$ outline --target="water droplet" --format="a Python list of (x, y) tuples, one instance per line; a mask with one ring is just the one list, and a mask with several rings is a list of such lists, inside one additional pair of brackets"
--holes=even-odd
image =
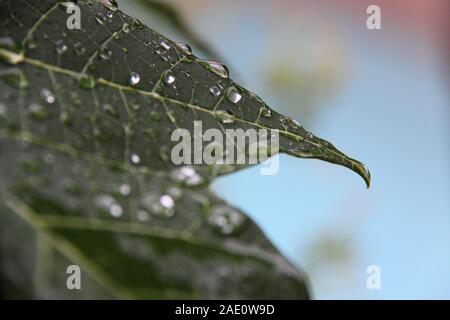
[(66, 52), (68, 48), (68, 47), (64, 42), (63, 40), (57, 40), (55, 43), (55, 49), (58, 54), (62, 54)]
[(46, 102), (50, 104), (52, 104), (56, 101), (55, 94), (54, 96), (53, 92), (46, 88), (44, 88), (43, 90), (42, 88), (40, 95), (42, 99)]
[(109, 20), (111, 20), (112, 19), (114, 15), (113, 11), (107, 11), (106, 15)]
[(287, 117), (285, 120), (286, 124), (294, 128), (296, 128), (301, 127), (301, 126), (298, 121), (290, 117)]
[(230, 124), (234, 123), (234, 117), (230, 112), (222, 110), (220, 110), (215, 112), (215, 116), (217, 120), (224, 124)]
[(143, 206), (147, 209), (153, 214), (157, 217), (162, 218), (169, 218), (174, 216), (175, 210), (175, 203), (173, 199), (170, 195), (165, 194), (165, 195), (158, 196), (154, 194), (148, 193), (143, 197), (142, 202)]
[(209, 222), (212, 227), (224, 235), (230, 235), (238, 231), (245, 221), (245, 217), (238, 211), (228, 206), (224, 205), (219, 205), (212, 208), (211, 214), (209, 218)]
[(112, 11), (117, 11), (118, 7), (118, 5), (116, 1), (114, 0), (101, 0), (101, 3), (107, 8)]
[(212, 86), (210, 89), (211, 94), (216, 97), (220, 95), (221, 93), (221, 89), (217, 86)]
[(104, 13), (102, 12), (98, 12), (96, 15), (96, 20), (99, 24), (103, 25), (107, 20), (108, 19)]
[(142, 29), (144, 27), (143, 23), (139, 20), (138, 19), (134, 19), (133, 23), (133, 27), (137, 29)]
[(130, 29), (131, 29), (129, 24), (128, 23), (124, 23), (122, 27), (123, 32), (125, 33), (129, 33)]
[(138, 154), (134, 153), (132, 153), (130, 157), (131, 162), (135, 164), (139, 164), (141, 160)]
[(79, 55), (83, 55), (86, 51), (86, 49), (82, 46), (81, 42), (78, 42), (73, 45), (73, 46), (76, 54)]
[(269, 108), (265, 107), (261, 107), (260, 110), (260, 112), (261, 116), (269, 118), (270, 116), (271, 118), (272, 113), (271, 115), (271, 110)]
[(133, 72), (130, 74), (129, 81), (130, 85), (136, 86), (134, 85), (136, 85), (140, 82), (141, 78), (139, 74), (135, 72)]
[(28, 83), (28, 81), (26, 77), (24, 72), (20, 69), (16, 68), (8, 68), (8, 69), (0, 71), (0, 76), (3, 80), (3, 81), (12, 86), (16, 88), (22, 89), (27, 87)]
[(176, 42), (177, 47), (181, 50), (183, 54), (187, 55), (191, 55), (192, 53), (192, 49), (188, 44), (180, 42)]
[(314, 137), (312, 133), (311, 132), (307, 132), (307, 136), (310, 140), (311, 139)]
[(29, 38), (26, 42), (26, 44), (27, 48), (31, 50), (35, 49), (37, 45), (35, 40), (33, 39), (35, 38)]
[(116, 218), (117, 218), (121, 217), (123, 213), (123, 209), (117, 201), (111, 196), (106, 194), (103, 194), (96, 197), (95, 201), (95, 205), (99, 208), (106, 211), (112, 216)]
[(235, 104), (239, 102), (241, 100), (242, 96), (238, 89), (234, 87), (229, 87), (227, 90), (226, 96), (229, 101)]
[(208, 60), (199, 60), (199, 64), (200, 63), (206, 67), (206, 68), (214, 73), (219, 76), (223, 78), (228, 78), (229, 76), (229, 72), (226, 66), (217, 62)]
[(112, 50), (105, 45), (101, 47), (99, 53), (100, 58), (104, 60), (109, 60), (111, 58), (112, 54)]
[(130, 185), (126, 184), (121, 184), (119, 187), (119, 192), (122, 196), (126, 196), (130, 195), (131, 191), (131, 189)]
[(96, 83), (96, 82), (93, 76), (89, 75), (82, 75), (79, 79), (79, 84), (81, 88), (86, 89), (91, 89), (95, 87)]
[(203, 178), (197, 173), (193, 167), (189, 166), (182, 166), (184, 167), (173, 169), (170, 175), (171, 177), (174, 181), (182, 183), (189, 186), (195, 186), (200, 184), (204, 182)]
[(160, 46), (165, 50), (169, 50), (171, 47), (167, 41), (164, 40), (160, 42)]
[(172, 71), (169, 70), (169, 71), (164, 74), (163, 79), (164, 83), (168, 84), (169, 85), (174, 83), (176, 79)]

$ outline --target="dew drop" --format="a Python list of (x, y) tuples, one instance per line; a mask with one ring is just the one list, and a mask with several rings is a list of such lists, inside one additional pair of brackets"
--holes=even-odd
[(46, 102), (50, 104), (52, 104), (56, 101), (55, 94), (54, 96), (53, 92), (46, 88), (44, 88), (43, 90), (42, 88), (40, 95), (42, 99)]
[(112, 54), (112, 50), (106, 46), (102, 46), (100, 49), (99, 54), (100, 58), (104, 60), (109, 60), (111, 58)]
[(206, 68), (214, 73), (219, 76), (226, 79), (227, 78), (229, 77), (229, 72), (226, 66), (217, 62), (209, 60), (199, 60), (199, 64), (200, 63), (206, 67)]
[(188, 44), (180, 42), (176, 42), (176, 46), (181, 50), (183, 54), (188, 55), (192, 55), (192, 49)]
[(173, 199), (170, 195), (165, 194), (165, 195), (158, 196), (154, 194), (148, 193), (143, 197), (142, 202), (143, 206), (147, 209), (153, 214), (157, 217), (162, 218), (170, 218), (174, 216), (175, 210), (175, 203)]
[(32, 38), (31, 38), (27, 40), (26, 43), (27, 48), (31, 50), (35, 49), (37, 46), (36, 41)]
[(114, 15), (113, 11), (107, 11), (106, 15), (109, 20), (111, 20), (112, 19)]
[(209, 90), (211, 94), (215, 97), (219, 96), (221, 93), (221, 89), (217, 86), (212, 86)]
[(169, 85), (173, 84), (174, 83), (176, 79), (173, 73), (174, 72), (169, 71), (164, 74), (163, 79), (164, 83), (168, 84)]
[(126, 184), (121, 184), (119, 187), (119, 192), (122, 196), (126, 196), (130, 195), (131, 191), (131, 189), (130, 185)]
[(272, 116), (271, 111), (269, 108), (265, 107), (261, 107), (260, 110), (260, 112), (261, 116), (269, 118)]
[(226, 95), (227, 99), (234, 104), (238, 103), (241, 100), (242, 96), (238, 89), (234, 87), (229, 87), (227, 90)]
[(245, 221), (245, 217), (238, 211), (228, 206), (224, 205), (219, 205), (212, 208), (211, 214), (209, 218), (209, 224), (215, 229), (224, 235), (230, 235), (238, 231)]
[(123, 208), (118, 203), (111, 195), (105, 194), (101, 194), (95, 198), (95, 205), (99, 208), (106, 211), (107, 212), (112, 216), (116, 218), (122, 217), (123, 213)]
[(160, 46), (165, 50), (169, 50), (171, 47), (167, 41), (164, 40), (160, 42)]
[(67, 51), (68, 47), (64, 42), (63, 40), (57, 40), (55, 43), (55, 49), (57, 53), (61, 55)]
[(129, 33), (131, 28), (130, 29), (130, 25), (128, 23), (124, 23), (122, 26), (122, 31), (125, 33)]
[(170, 174), (171, 178), (175, 181), (190, 186), (196, 186), (204, 182), (203, 178), (197, 173), (193, 167), (189, 166), (182, 166), (184, 167), (173, 169)]
[(136, 19), (133, 22), (133, 27), (137, 29), (142, 29), (144, 26), (142, 22), (140, 20)]
[(130, 157), (131, 162), (135, 164), (139, 164), (141, 160), (139, 155), (135, 153), (132, 153)]
[(135, 72), (133, 72), (130, 74), (129, 81), (130, 85), (134, 86), (138, 84), (140, 82), (141, 78), (139, 74)]
[(98, 12), (96, 15), (96, 20), (99, 24), (103, 25), (107, 20), (108, 19), (104, 13), (102, 12)]
[(76, 54), (79, 55), (83, 55), (86, 51), (86, 49), (82, 46), (81, 42), (78, 42), (73, 45), (73, 46)]
[(234, 116), (230, 113), (228, 111), (220, 110), (218, 111), (216, 111), (214, 115), (215, 115), (216, 119), (220, 121), (221, 123), (226, 124), (230, 124), (234, 123)]
[(114, 0), (101, 0), (101, 3), (107, 8), (112, 11), (117, 11), (118, 7), (118, 5), (116, 1)]

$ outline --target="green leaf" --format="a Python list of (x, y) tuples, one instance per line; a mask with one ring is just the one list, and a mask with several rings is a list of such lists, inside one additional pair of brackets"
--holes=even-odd
[[(273, 111), (258, 97), (232, 81), (221, 67), (201, 60), (180, 46), (119, 11), (112, 1), (76, 1), (81, 10), (82, 23), (80, 31), (66, 29), (67, 4), (56, 1), (24, 1), (0, 0), (0, 195), (0, 256), (0, 272), (3, 294), (8, 297), (133, 298), (308, 298), (305, 276), (288, 262), (273, 246), (257, 226), (241, 211), (225, 203), (209, 190), (209, 184), (215, 176), (239, 170), (244, 166), (215, 165), (175, 166), (170, 160), (170, 151), (175, 143), (169, 139), (174, 128), (185, 128), (193, 132), (193, 120), (201, 120), (204, 128), (230, 129), (266, 128), (280, 133), (280, 151), (304, 158), (316, 158), (346, 166), (360, 174), (369, 185), (369, 173), (361, 163), (348, 157), (327, 142), (312, 135), (294, 121)], [(66, 289), (66, 266), (77, 263), (83, 270), (83, 289), (72, 291)], [(241, 99), (235, 104), (226, 95), (232, 90), (239, 92)], [(212, 95), (211, 88), (216, 86), (220, 93)]]

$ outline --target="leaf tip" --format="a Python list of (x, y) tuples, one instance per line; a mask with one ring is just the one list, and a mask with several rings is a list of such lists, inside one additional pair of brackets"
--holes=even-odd
[(371, 174), (369, 170), (363, 163), (356, 161), (355, 160), (356, 163), (354, 167), (353, 166), (353, 171), (354, 171), (360, 175), (363, 179), (365, 181), (367, 189), (369, 189), (371, 184)]

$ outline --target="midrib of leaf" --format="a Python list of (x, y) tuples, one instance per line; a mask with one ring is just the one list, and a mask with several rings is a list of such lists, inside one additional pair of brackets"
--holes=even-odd
[[(370, 186), (370, 175), (363, 164), (353, 159), (346, 157), (325, 145), (317, 143), (306, 138), (285, 130), (267, 127), (260, 124), (239, 118), (234, 115), (229, 116), (235, 121), (262, 129), (269, 129), (293, 140), (299, 142), (305, 142), (320, 149), (324, 149), (331, 154), (336, 156), (343, 161), (348, 161), (352, 164), (352, 168), (363, 177), (366, 182), (368, 187)], [(166, 102), (172, 103), (184, 109), (187, 108), (209, 114), (213, 117), (215, 117), (215, 108), (212, 110), (190, 103), (183, 102), (175, 99), (162, 96), (153, 90), (149, 91), (130, 87), (123, 85), (101, 78), (95, 78), (97, 83), (117, 89), (121, 92), (124, 91), (135, 92), (145, 96), (151, 97), (163, 103), (164, 107)], [(69, 76), (77, 80), (85, 74), (50, 64), (24, 56), (21, 61), (39, 68)], [(5, 49), (0, 49), (0, 54), (10, 55), (14, 53)], [(311, 156), (298, 151), (298, 156), (314, 158), (318, 156)], [(181, 62), (186, 58), (182, 57), (177, 63)]]

